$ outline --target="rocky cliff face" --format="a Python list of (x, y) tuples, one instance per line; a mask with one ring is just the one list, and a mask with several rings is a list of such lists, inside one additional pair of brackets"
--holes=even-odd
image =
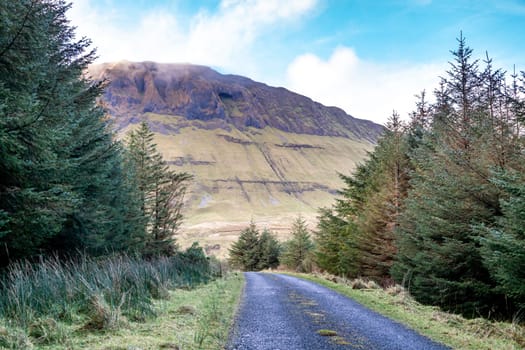
[(227, 128), (234, 127), (242, 131), (249, 127), (260, 129), (271, 127), (287, 132), (316, 135), (352, 137), (374, 142), (382, 131), (382, 127), (370, 121), (353, 118), (337, 107), (326, 107), (306, 97), (281, 88), (271, 87), (244, 77), (232, 75), (223, 75), (207, 67), (183, 64), (161, 64), (150, 62), (135, 63), (129, 62), (122, 62), (115, 64), (106, 64), (93, 68), (92, 72), (97, 79), (107, 79), (109, 83), (104, 99), (112, 115), (117, 117), (118, 125), (123, 126), (132, 118), (147, 113), (182, 116), (189, 120), (207, 121), (210, 128)]
[(277, 231), (285, 237), (294, 218), (300, 214), (311, 223), (315, 222), (318, 208), (332, 204), (337, 191), (342, 185), (337, 172), (349, 174), (373, 147), (383, 128), (372, 122), (351, 117), (339, 108), (327, 107), (285, 89), (271, 87), (240, 76), (222, 75), (207, 67), (190, 65), (122, 62), (91, 67), (89, 74), (98, 79), (107, 79), (107, 87), (101, 103), (108, 109), (121, 136), (142, 120), (147, 120), (151, 128), (156, 134), (156, 142), (165, 159), (173, 168), (193, 174), (195, 179), (187, 196), (186, 223), (178, 240), (183, 245), (197, 240), (210, 247), (212, 253), (223, 256), (230, 242), (236, 239), (238, 233), (252, 218), (260, 225)]

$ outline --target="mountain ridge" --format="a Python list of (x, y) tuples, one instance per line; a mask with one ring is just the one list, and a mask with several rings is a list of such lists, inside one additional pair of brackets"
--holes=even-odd
[(207, 67), (183, 64), (160, 64), (149, 62), (119, 62), (94, 66), (87, 73), (97, 80), (107, 80), (105, 90), (100, 102), (107, 110), (120, 138), (145, 119), (155, 135), (155, 141), (165, 160), (173, 170), (189, 172), (195, 177), (186, 197), (185, 212), (186, 220), (177, 239), (184, 247), (198, 240), (215, 255), (226, 256), (228, 244), (237, 239), (237, 235), (251, 220), (277, 233), (281, 239), (286, 239), (291, 223), (299, 214), (314, 228), (318, 208), (332, 205), (338, 191), (343, 185), (338, 173), (350, 174), (357, 164), (367, 157), (384, 128), (373, 122), (354, 118), (337, 107), (326, 107), (308, 98), (282, 88), (275, 88), (241, 76), (220, 74)]
[(183, 64), (123, 61), (91, 67), (90, 71), (96, 80), (109, 79), (109, 84), (104, 95), (106, 106), (112, 115), (120, 119), (118, 125), (119, 129), (127, 124), (125, 117), (131, 114), (151, 113), (167, 115), (179, 115), (191, 120), (214, 122), (213, 126), (217, 128), (227, 128), (232, 125), (241, 130), (251, 127), (263, 129), (267, 126), (290, 132), (316, 135), (353, 137), (365, 139), (374, 142), (382, 131), (383, 127), (368, 120), (354, 118), (338, 107), (327, 107), (306, 97), (281, 87), (273, 87), (242, 76), (230, 74), (221, 74), (206, 66)]

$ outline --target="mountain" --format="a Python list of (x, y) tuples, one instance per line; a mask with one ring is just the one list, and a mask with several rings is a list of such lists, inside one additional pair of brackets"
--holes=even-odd
[(219, 255), (224, 255), (226, 246), (236, 238), (238, 231), (252, 219), (262, 227), (267, 227), (284, 235), (294, 217), (300, 214), (313, 224), (318, 207), (331, 205), (337, 190), (342, 184), (337, 173), (350, 173), (373, 147), (384, 127), (369, 121), (354, 118), (337, 107), (327, 107), (308, 98), (282, 88), (271, 87), (241, 76), (221, 74), (207, 67), (187, 64), (162, 64), (151, 62), (123, 62), (93, 65), (87, 73), (97, 80), (107, 80), (107, 86), (101, 102), (109, 113), (120, 136), (145, 118), (156, 135), (156, 141), (166, 160), (175, 169), (191, 173), (196, 177), (187, 196), (186, 221), (179, 240), (183, 245), (197, 239)]

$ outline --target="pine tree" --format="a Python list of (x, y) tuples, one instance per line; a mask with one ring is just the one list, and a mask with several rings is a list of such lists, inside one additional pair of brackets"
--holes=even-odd
[(503, 215), (499, 217), (496, 224), (491, 227), (481, 225), (477, 227), (482, 235), (481, 241), (482, 245), (481, 252), (484, 264), (498, 283), (498, 289), (505, 294), (506, 299), (513, 305), (507, 305), (509, 313), (525, 306), (525, 276), (523, 272), (525, 268), (525, 180), (522, 172), (503, 172), (495, 175), (494, 182), (510, 195), (501, 201)]
[[(47, 112), (51, 104), (56, 104), (49, 85), (56, 81), (48, 70), (54, 66), (50, 59), (55, 52), (50, 45), (43, 45), (49, 38), (43, 28), (52, 25), (53, 9), (37, 1), (20, 1), (2, 5), (0, 44), (0, 103), (2, 115), (0, 122), (0, 168), (1, 176), (0, 195), (1, 207), (5, 218), (1, 245), (3, 265), (10, 258), (14, 259), (35, 254), (46, 241), (60, 232), (67, 213), (74, 204), (75, 196), (67, 185), (62, 185), (57, 169), (57, 163), (59, 159), (57, 146), (58, 138), (67, 137), (67, 130), (60, 126), (60, 119)], [(56, 208), (50, 208), (47, 203), (56, 203)]]
[(365, 276), (387, 284), (390, 279), (389, 271), (396, 253), (394, 238), (394, 231), (397, 225), (397, 220), (402, 210), (403, 201), (407, 194), (409, 164), (407, 152), (408, 144), (405, 128), (395, 111), (388, 123), (384, 134), (380, 139), (377, 146), (364, 163), (359, 165), (351, 176), (342, 176), (346, 187), (340, 191), (342, 198), (338, 199), (333, 211), (326, 211), (321, 218), (316, 240), (318, 247), (317, 258), (320, 267), (329, 271), (334, 269), (328, 265), (338, 266), (338, 274), (345, 270), (348, 277)]
[(394, 232), (397, 227), (398, 219), (403, 207), (403, 202), (407, 193), (410, 167), (407, 152), (408, 147), (405, 127), (399, 118), (398, 114), (394, 111), (387, 124), (385, 132), (368, 161), (362, 166), (368, 168), (366, 172), (368, 178), (362, 178), (367, 185), (364, 191), (365, 198), (359, 211), (354, 219), (361, 232), (359, 242), (361, 275), (386, 284), (390, 282), (390, 269), (397, 251)]
[(140, 196), (139, 201), (142, 214), (145, 218), (148, 235), (146, 239), (145, 254), (173, 254), (176, 249), (175, 241), (173, 237), (181, 223), (182, 219), (181, 211), (187, 182), (192, 178), (188, 173), (178, 173), (171, 171), (159, 152), (154, 141), (154, 135), (144, 120), (136, 131), (132, 131), (128, 134), (127, 143), (128, 150), (127, 163), (133, 171)]
[(261, 252), (259, 238), (260, 234), (253, 220), (248, 227), (242, 230), (237, 241), (233, 243), (229, 250), (229, 263), (234, 267), (240, 268), (245, 271), (254, 271), (259, 270), (260, 252)]
[(285, 247), (282, 258), (282, 263), (288, 267), (298, 272), (311, 272), (313, 267), (313, 256), (314, 244), (312, 241), (305, 222), (303, 218), (299, 216), (294, 222), (292, 227), (291, 234), (292, 238), (285, 243)]
[[(329, 209), (322, 208), (316, 233), (316, 257), (317, 265), (328, 272), (353, 278), (361, 275), (361, 248), (360, 243), (362, 232), (356, 220), (364, 207), (366, 199), (366, 191), (370, 177), (371, 168), (360, 164), (351, 176), (339, 174), (346, 186), (338, 192), (340, 196), (333, 207)], [(370, 157), (374, 157), (373, 152)]]
[(315, 236), (315, 262), (318, 267), (330, 273), (340, 276), (356, 277), (360, 275), (359, 253), (355, 234), (357, 231), (356, 225), (351, 221), (346, 221), (340, 217), (341, 215), (330, 208), (322, 208), (320, 211), (319, 219)]

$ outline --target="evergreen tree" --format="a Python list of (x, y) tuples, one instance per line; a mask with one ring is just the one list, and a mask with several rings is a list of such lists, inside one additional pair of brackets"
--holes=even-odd
[[(516, 145), (509, 137), (507, 123), (502, 116), (511, 110), (505, 107), (505, 113), (497, 112), (496, 106), (503, 106), (508, 98), (494, 90), (504, 84), (501, 74), (494, 74), (487, 58), (488, 67), (482, 75), (478, 70), (478, 61), (472, 59), (472, 50), (466, 46), (465, 40), (462, 36), (458, 39), (459, 45), (447, 76), (435, 93), (437, 100), (432, 110), (430, 123), (417, 147), (411, 150), (412, 172), (411, 186), (399, 224), (397, 245), (399, 250), (392, 272), (396, 280), (409, 282), (410, 291), (418, 300), (471, 316), (493, 312), (504, 304), (504, 300), (497, 290), (493, 278), (484, 264), (480, 251), (479, 231), (474, 228), (480, 225), (493, 226), (496, 218), (502, 214), (500, 203), (502, 192), (491, 180), (493, 168), (507, 167), (518, 152), (512, 150)], [(495, 135), (504, 137), (499, 143), (505, 151), (499, 152)]]
[(261, 252), (259, 238), (260, 234), (253, 220), (248, 227), (241, 231), (240, 235), (237, 241), (233, 243), (229, 250), (229, 263), (234, 267), (240, 268), (245, 271), (254, 271), (259, 270), (260, 252)]
[[(319, 267), (329, 272), (349, 277), (356, 277), (361, 275), (361, 264), (360, 260), (361, 254), (360, 245), (360, 241), (362, 233), (355, 220), (362, 210), (366, 197), (367, 179), (370, 178), (370, 168), (359, 164), (352, 177), (339, 174), (346, 186), (338, 192), (341, 198), (337, 199), (335, 205), (329, 209), (323, 208), (320, 215), (315, 239), (316, 247), (316, 260)], [(373, 157), (373, 153), (369, 156)]]
[(312, 241), (305, 222), (300, 216), (294, 222), (292, 227), (291, 234), (292, 238), (285, 243), (285, 247), (282, 258), (282, 263), (288, 267), (298, 272), (311, 272), (313, 267), (313, 255), (314, 245)]
[(501, 200), (502, 210), (503, 215), (498, 218), (496, 223), (493, 227), (477, 226), (482, 236), (481, 241), (482, 245), (481, 252), (484, 264), (498, 283), (498, 290), (502, 292), (511, 305), (507, 311), (511, 311), (515, 308), (523, 308), (525, 304), (525, 187), (525, 180), (522, 172), (503, 172), (495, 175), (494, 180), (496, 184), (509, 194), (507, 198)]
[(358, 166), (351, 176), (341, 176), (345, 184), (333, 208), (322, 209), (316, 236), (316, 254), (318, 266), (330, 272), (354, 277), (360, 275), (381, 280), (389, 279), (389, 271), (398, 282), (405, 283), (417, 300), (470, 316), (511, 314), (524, 305), (523, 272), (525, 261), (523, 256), (525, 220), (523, 162), (524, 146), (522, 128), (525, 112), (525, 71), (520, 78), (514, 72), (510, 86), (505, 82), (505, 73), (493, 67), (491, 59), (486, 55), (485, 68), (480, 71), (478, 60), (473, 59), (471, 50), (461, 34), (448, 72), (434, 93), (437, 102), (429, 105), (424, 92), (420, 95), (410, 122), (405, 128), (394, 113), (384, 135), (365, 163)]
[(188, 173), (178, 173), (171, 171), (159, 152), (153, 139), (154, 135), (144, 120), (137, 130), (129, 132), (127, 141), (128, 151), (127, 163), (133, 171), (140, 197), (139, 201), (142, 214), (145, 218), (148, 235), (146, 241), (145, 254), (173, 254), (177, 248), (173, 236), (183, 220), (181, 211), (187, 182), (192, 178)]
[(408, 175), (409, 165), (407, 153), (407, 141), (405, 129), (400, 120), (398, 115), (394, 112), (381, 139), (367, 161), (357, 167), (352, 176), (341, 176), (347, 186), (340, 191), (342, 197), (337, 201), (334, 211), (325, 211), (320, 220), (316, 241), (318, 246), (317, 257), (319, 266), (333, 273), (334, 266), (339, 266), (336, 270), (339, 275), (343, 270), (348, 277), (364, 276), (386, 283), (390, 278), (389, 271), (396, 253), (394, 233), (408, 186)]
[(362, 233), (359, 238), (360, 262), (361, 275), (383, 283), (389, 283), (390, 277), (390, 269), (397, 251), (394, 234), (408, 189), (409, 171), (409, 164), (407, 152), (408, 147), (405, 127), (399, 118), (398, 114), (394, 111), (387, 124), (385, 132), (370, 158), (363, 166), (368, 168), (367, 173), (369, 178), (363, 178), (363, 182), (367, 184), (365, 191), (365, 198), (354, 220)]
[(228, 262), (234, 267), (239, 268), (245, 271), (256, 271), (269, 268), (274, 268), (279, 265), (280, 245), (274, 235), (269, 231), (265, 229), (261, 234), (252, 220), (248, 227), (242, 230), (237, 241), (233, 243), (229, 250), (229, 255)]
[(65, 253), (77, 248), (95, 252), (103, 246), (109, 249), (123, 249), (140, 234), (140, 226), (123, 224), (133, 211), (132, 204), (126, 197), (124, 183), (121, 173), (119, 147), (108, 130), (102, 110), (96, 106), (96, 99), (101, 93), (102, 86), (85, 78), (84, 71), (95, 56), (94, 51), (85, 52), (91, 43), (85, 38), (75, 41), (74, 28), (70, 27), (65, 15), (70, 6), (59, 0), (23, 0), (11, 2), (4, 2), (0, 9), (0, 132), (0, 264), (5, 264), (10, 260), (58, 250)]
[(315, 261), (317, 266), (330, 273), (341, 276), (356, 276), (360, 275), (360, 266), (358, 258), (360, 254), (354, 234), (357, 229), (355, 224), (351, 221), (345, 221), (334, 209), (328, 208), (322, 208), (320, 211), (319, 219), (315, 236)]
[(281, 249), (279, 243), (273, 234), (268, 230), (264, 229), (259, 238), (259, 251), (260, 257), (257, 268), (260, 270), (269, 268), (272, 269), (278, 267), (280, 262), (280, 253)]

